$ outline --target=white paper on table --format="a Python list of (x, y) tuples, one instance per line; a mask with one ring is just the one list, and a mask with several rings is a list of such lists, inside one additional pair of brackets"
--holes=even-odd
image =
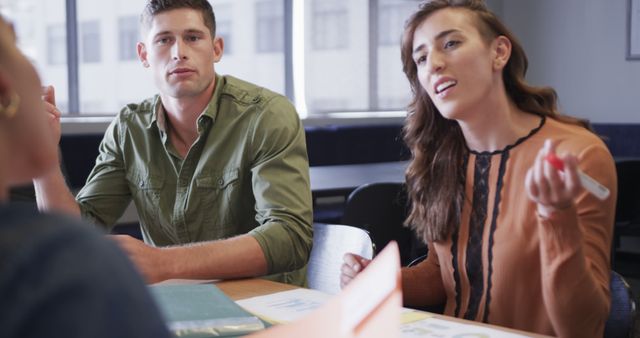
[[(313, 308), (314, 305), (303, 307), (297, 302), (290, 303), (286, 302), (279, 304), (280, 309), (297, 309), (309, 312), (301, 318), (292, 322), (274, 326), (266, 330), (251, 335), (252, 337), (269, 338), (299, 337), (320, 338), (332, 337), (351, 338), (399, 338), (402, 302), (402, 296), (400, 286), (400, 258), (397, 244), (392, 240), (368, 266), (365, 270), (361, 273), (344, 289), (339, 294), (327, 299), (313, 311), (304, 310)], [(384, 286), (388, 284), (387, 279), (393, 280), (393, 289), (382, 299), (357, 323), (353, 319), (361, 316), (361, 312), (345, 315), (344, 311), (350, 309), (354, 299), (361, 299), (360, 290), (370, 290), (372, 285), (380, 284)], [(394, 273), (380, 275), (379, 271), (390, 271)], [(272, 317), (272, 313), (267, 313), (267, 317)], [(388, 265), (392, 265), (392, 269), (387, 269)], [(376, 280), (380, 276), (384, 281)], [(363, 304), (366, 308), (371, 304)]]
[(464, 338), (525, 338), (530, 336), (522, 335), (494, 329), (487, 327), (478, 325), (466, 324), (454, 321), (449, 321), (431, 317), (401, 325), (401, 338), (451, 338), (455, 337)]
[(259, 296), (237, 301), (235, 302), (248, 311), (269, 322), (274, 323), (285, 323), (293, 321), (317, 309), (328, 300), (331, 298), (331, 295), (315, 290), (300, 288), (271, 294), (263, 296)]
[[(236, 303), (248, 311), (268, 322), (273, 323), (285, 323), (293, 321), (318, 308), (333, 296), (316, 290), (300, 288), (271, 294), (267, 295), (254, 297), (236, 301)], [(407, 308), (402, 308), (402, 323), (414, 322), (432, 316), (428, 313)]]

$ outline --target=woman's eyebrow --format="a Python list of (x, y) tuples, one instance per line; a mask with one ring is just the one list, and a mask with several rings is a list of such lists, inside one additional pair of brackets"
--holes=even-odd
[[(434, 41), (437, 41), (451, 34), (456, 33), (461, 31), (457, 29), (447, 29), (449, 30), (445, 30), (439, 33), (435, 36)], [(425, 47), (425, 44), (420, 44), (413, 50), (413, 54), (415, 54)]]

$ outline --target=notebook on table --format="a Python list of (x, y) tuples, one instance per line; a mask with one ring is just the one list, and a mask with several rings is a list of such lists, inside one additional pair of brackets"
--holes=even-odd
[(227, 296), (213, 284), (169, 284), (165, 285), (153, 285), (149, 287), (152, 295), (159, 307), (171, 332), (177, 337), (203, 338), (208, 337), (239, 337), (265, 328), (265, 324), (259, 319), (243, 309)]

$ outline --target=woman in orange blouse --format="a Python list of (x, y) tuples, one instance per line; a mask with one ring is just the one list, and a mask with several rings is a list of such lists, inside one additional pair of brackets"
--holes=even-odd
[[(405, 305), (421, 306), (445, 303), (445, 314), (538, 333), (566, 337), (601, 337), (609, 311), (609, 258), (616, 199), (616, 179), (614, 162), (604, 143), (590, 131), (587, 122), (558, 114), (554, 89), (533, 87), (524, 81), (528, 61), (522, 47), (510, 31), (478, 0), (435, 0), (426, 2), (407, 21), (402, 42), (402, 62), (414, 94), (405, 126), (405, 139), (412, 152), (412, 159), (406, 173), (407, 184), (413, 207), (406, 222), (429, 244), (428, 258), (416, 266), (402, 269)], [(600, 200), (583, 188), (578, 173), (580, 169), (612, 191), (606, 199)], [(361, 257), (347, 254), (342, 270), (342, 285), (346, 284), (369, 263)], [(559, 156), (565, 166), (562, 173), (544, 159), (551, 154)]]

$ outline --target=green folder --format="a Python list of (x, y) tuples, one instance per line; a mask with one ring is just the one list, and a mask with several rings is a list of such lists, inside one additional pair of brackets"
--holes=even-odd
[(177, 284), (175, 285), (160, 285), (150, 286), (151, 292), (161, 310), (170, 329), (176, 337), (188, 337), (192, 338), (209, 337), (239, 337), (265, 328), (264, 323), (259, 319), (243, 309), (227, 296), (213, 284)]

